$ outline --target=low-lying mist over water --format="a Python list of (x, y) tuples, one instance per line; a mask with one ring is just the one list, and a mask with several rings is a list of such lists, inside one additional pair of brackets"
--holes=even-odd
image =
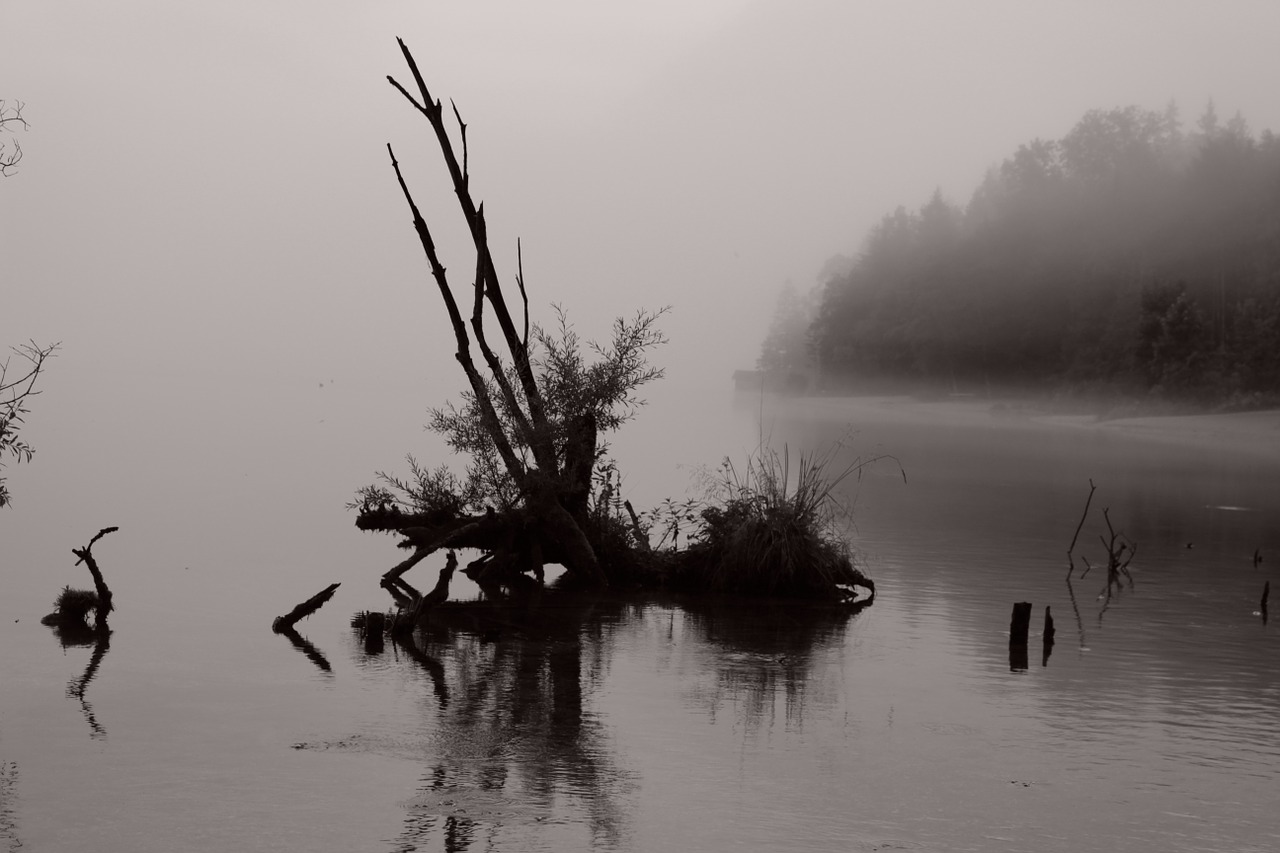
[[(1272, 800), (1280, 782), (1280, 645), (1268, 598), (1280, 581), (1280, 349), (1280, 107), (1274, 99), (1280, 7), (1264, 2), (1079, 4), (660, 1), (625, 9), (585, 2), (181, 7), (136, 0), (118, 6), (9, 4), (0, 68), (0, 349), (15, 348), (0, 387), (0, 662), (0, 851), (489, 850), (1270, 850), (1280, 845)], [(322, 590), (334, 594), (294, 625), (284, 616)]]

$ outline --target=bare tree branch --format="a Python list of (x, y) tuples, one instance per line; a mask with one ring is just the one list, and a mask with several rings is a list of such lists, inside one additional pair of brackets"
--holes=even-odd
[[(27, 412), (26, 400), (40, 393), (35, 387), (36, 381), (43, 370), (47, 359), (51, 357), (59, 347), (57, 343), (43, 347), (32, 342), (13, 348), (13, 352), (27, 361), (31, 367), (17, 379), (7, 379), (10, 367), (10, 358), (0, 363), (0, 467), (6, 455), (15, 457), (18, 462), (30, 461), (34, 453), (33, 448), (19, 437), (18, 433)], [(0, 476), (0, 506), (8, 505), (10, 498), (4, 479)]]
[[(29, 129), (29, 124), (22, 115), (25, 104), (20, 101), (15, 101), (12, 107), (6, 100), (0, 100), (0, 131), (12, 132), (14, 125), (23, 130)], [(23, 152), (19, 143), (13, 139), (11, 151), (6, 151), (7, 145), (4, 141), (0, 139), (0, 176), (7, 177), (11, 175), (14, 168), (23, 157)]]
[[(484, 262), (478, 255), (474, 292), (474, 299), (471, 325), (475, 337), (505, 404), (517, 428), (521, 440), (531, 448), (535, 440), (532, 426), (520, 406), (501, 361), (488, 345), (483, 326)], [(483, 203), (478, 210), (479, 226), (483, 237), (487, 240), (487, 227), (484, 220)]]
[(447, 281), (446, 270), (440, 261), (430, 232), (404, 180), (392, 147), (388, 144), (388, 150), (396, 176), (413, 216), (413, 221), (449, 315), (457, 343), (456, 357), (468, 379), (488, 430), (509, 473), (518, 484), (523, 484), (527, 472), (515, 454), (502, 430), (485, 382), (479, 374), (470, 355), (469, 340), (460, 312)]
[(522, 346), (527, 353), (529, 334), (529, 309), (528, 298), (524, 282), (522, 256), (522, 248), (521, 241), (517, 237), (517, 272), (516, 281), (522, 298), (524, 322), (523, 327)]
[[(531, 365), (528, 351), (516, 331), (506, 304), (485, 232), (482, 216), (469, 191), (467, 175), (461, 167), (444, 123), (442, 106), (438, 100), (432, 98), (414, 58), (402, 39), (397, 39), (421, 96), (421, 106), (393, 77), (388, 80), (425, 115), (434, 130), (477, 254), (478, 263), (483, 272), (484, 294), (492, 309), (506, 342), (529, 409), (528, 415), (530, 423), (541, 426), (547, 422), (544, 402)], [(550, 473), (557, 468), (552, 437), (539, 429), (534, 431), (530, 448), (540, 469)]]

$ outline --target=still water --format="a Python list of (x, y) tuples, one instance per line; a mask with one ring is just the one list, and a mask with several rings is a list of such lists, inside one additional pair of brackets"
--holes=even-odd
[[(356, 538), (362, 561), (313, 554), (292, 572), (221, 542), (147, 557), (128, 549), (126, 527), (94, 547), (120, 604), (108, 644), (66, 645), (37, 621), (62, 583), (88, 585), (66, 559), (55, 565), (17, 529), (6, 529), (0, 631), (0, 851), (446, 851), (605, 850), (1266, 851), (1280, 849), (1280, 636), (1257, 612), (1264, 582), (1272, 579), (1280, 612), (1280, 470), (1275, 454), (1140, 441), (1120, 433), (989, 414), (984, 407), (954, 418), (932, 411), (845, 401), (765, 415), (773, 442), (798, 450), (844, 440), (854, 453), (895, 455), (873, 466), (846, 491), (857, 525), (849, 534), (880, 593), (875, 605), (853, 616), (800, 605), (605, 598), (544, 601), (540, 608), (458, 615), (408, 646), (367, 646), (346, 623), (357, 609), (385, 607), (375, 576), (398, 559), (388, 539)], [(1067, 549), (1093, 479), (1098, 488), (1075, 555), (1099, 563), (1103, 508), (1138, 548), (1130, 587), (1105, 602), (1103, 568), (1066, 585)], [(299, 644), (269, 633), (270, 618), (334, 580), (344, 583), (338, 597), (307, 622)], [(1011, 668), (1008, 627), (1014, 601), (1035, 604), (1028, 668)], [(1039, 637), (1046, 605), (1056, 618), (1057, 640), (1046, 660)], [(67, 551), (94, 532), (60, 531)], [(429, 587), (436, 563), (409, 576)]]

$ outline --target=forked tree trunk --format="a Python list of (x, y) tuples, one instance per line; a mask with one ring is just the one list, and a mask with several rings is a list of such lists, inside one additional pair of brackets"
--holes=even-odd
[[(417, 98), (390, 76), (387, 80), (428, 120), (433, 130), (471, 236), (476, 258), (469, 329), (450, 285), (430, 231), (406, 183), (391, 145), (387, 145), (391, 162), (452, 327), (456, 344), (456, 357), (474, 396), (483, 428), (492, 441), (497, 455), (522, 496), (518, 505), (509, 511), (478, 516), (428, 520), (403, 516), (379, 518), (376, 512), (365, 512), (357, 522), (363, 529), (391, 529), (404, 531), (418, 558), (441, 548), (472, 547), (507, 557), (493, 565), (531, 567), (540, 574), (542, 559), (563, 563), (568, 573), (602, 587), (607, 581), (584, 528), (597, 443), (597, 425), (592, 412), (581, 412), (573, 424), (573, 439), (560, 458), (555, 445), (556, 425), (551, 422), (530, 358), (528, 343), (528, 304), (521, 273), (516, 278), (524, 306), (523, 337), (511, 316), (488, 243), (483, 207), (470, 195), (466, 128), (455, 106), (452, 110), (460, 128), (461, 162), (446, 127), (442, 103), (432, 97), (408, 48), (398, 41), (417, 89)], [(485, 331), (486, 311), (497, 324), (505, 357), (492, 347)], [(510, 432), (504, 428), (499, 409), (509, 415)], [(472, 353), (473, 338), (483, 361), (478, 365)], [(401, 565), (406, 569), (418, 561), (412, 557)], [(514, 384), (504, 365), (513, 365)], [(504, 553), (517, 546), (521, 554)]]

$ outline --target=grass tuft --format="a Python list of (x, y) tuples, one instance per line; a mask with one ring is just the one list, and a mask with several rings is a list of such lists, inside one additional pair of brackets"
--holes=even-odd
[(874, 584), (855, 568), (842, 524), (850, 515), (837, 496), (838, 487), (877, 459), (857, 459), (841, 469), (833, 465), (838, 445), (824, 453), (802, 454), (794, 466), (787, 446), (780, 453), (764, 446), (748, 458), (742, 470), (726, 459), (710, 482), (708, 505), (701, 510), (701, 529), (689, 547), (684, 580), (692, 586), (714, 591), (761, 596), (798, 597), (849, 600), (852, 586), (874, 593)]
[(90, 611), (96, 610), (100, 601), (96, 593), (88, 590), (75, 589), (65, 586), (54, 601), (55, 611), (60, 621), (65, 622), (85, 621)]

